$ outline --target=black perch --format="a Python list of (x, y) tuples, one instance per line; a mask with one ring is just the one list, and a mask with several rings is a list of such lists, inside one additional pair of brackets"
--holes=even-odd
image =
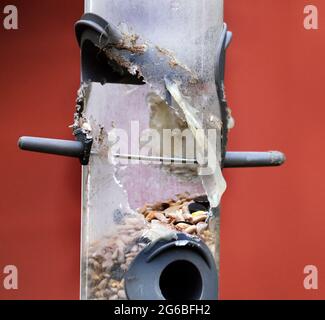
[[(65, 156), (79, 158), (83, 165), (87, 165), (90, 154), (90, 149), (89, 144), (84, 141), (72, 141), (66, 140), (31, 137), (21, 137), (18, 142), (19, 148), (23, 150), (44, 153)], [(224, 168), (233, 168), (266, 167), (280, 166), (286, 161), (285, 156), (283, 153), (276, 151), (271, 151), (269, 152), (227, 152), (224, 161)], [(159, 158), (163, 161), (165, 158)]]
[(264, 167), (281, 166), (286, 161), (286, 157), (282, 152), (276, 151), (271, 151), (267, 152), (227, 152), (224, 162), (224, 168), (235, 168)]
[(92, 139), (88, 139), (84, 133), (76, 131), (75, 133), (77, 141), (57, 139), (42, 138), (36, 137), (21, 137), (18, 142), (18, 145), (21, 150), (50, 154), (71, 157), (78, 158), (82, 165), (88, 165), (92, 144)]
[(28, 151), (44, 153), (79, 158), (83, 154), (84, 146), (82, 142), (78, 141), (71, 141), (67, 140), (53, 139), (33, 137), (21, 137), (18, 143), (20, 149)]

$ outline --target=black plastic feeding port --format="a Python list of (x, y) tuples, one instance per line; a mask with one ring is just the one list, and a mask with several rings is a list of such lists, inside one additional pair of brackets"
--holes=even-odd
[(173, 262), (164, 269), (160, 276), (159, 285), (161, 292), (163, 296), (166, 300), (176, 300), (180, 298), (187, 300), (199, 300), (202, 293), (203, 284), (202, 283), (202, 278), (200, 272), (195, 265), (188, 261), (181, 260)]
[(108, 83), (115, 83), (140, 85), (145, 84), (144, 79), (137, 74), (133, 75), (124, 67), (112, 60), (108, 59), (103, 50), (102, 50), (109, 41), (114, 41), (115, 37), (108, 29), (109, 24), (100, 16), (90, 13), (86, 13), (82, 17), (75, 25), (75, 31), (77, 40), (81, 49), (82, 79), (86, 81), (98, 82), (103, 84)]
[(218, 274), (214, 259), (207, 245), (201, 240), (179, 233), (176, 240), (163, 240), (151, 245), (140, 253), (133, 261), (125, 277), (125, 288), (128, 299), (133, 300), (214, 300), (218, 299)]

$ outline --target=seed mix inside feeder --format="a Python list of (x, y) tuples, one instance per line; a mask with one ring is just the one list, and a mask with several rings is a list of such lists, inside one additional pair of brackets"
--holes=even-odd
[[(157, 244), (159, 248), (172, 240), (178, 242), (181, 247), (180, 232), (199, 244), (203, 240), (216, 259), (217, 249), (216, 228), (212, 228), (209, 218), (209, 203), (206, 196), (191, 197), (187, 194), (182, 194), (173, 199), (157, 203), (147, 204), (135, 213), (123, 215), (120, 210), (115, 210), (115, 232), (110, 232), (99, 241), (93, 242), (89, 248), (88, 261), (86, 260), (88, 280), (88, 299), (107, 299), (111, 300), (126, 299), (125, 282), (131, 280), (129, 290), (133, 291), (132, 264), (136, 264), (142, 250), (147, 255), (157, 251)], [(183, 261), (181, 256), (177, 255), (182, 252), (176, 250), (172, 262)], [(141, 274), (144, 275), (151, 266), (149, 262), (147, 269), (142, 269)], [(180, 269), (180, 278), (184, 277), (185, 270)], [(160, 266), (156, 271), (162, 273), (165, 268)], [(180, 279), (174, 279), (175, 283), (171, 285), (176, 286)], [(191, 243), (183, 243), (184, 248)], [(140, 255), (141, 265), (144, 259)], [(207, 255), (212, 260), (212, 255)], [(131, 295), (136, 294), (131, 291)], [(161, 283), (159, 287), (161, 292)], [(187, 259), (185, 254), (184, 259)]]

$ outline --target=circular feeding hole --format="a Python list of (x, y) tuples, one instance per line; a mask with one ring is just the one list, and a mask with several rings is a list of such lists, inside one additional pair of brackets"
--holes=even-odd
[(202, 292), (202, 280), (201, 275), (198, 269), (191, 262), (185, 261), (175, 261), (170, 264), (165, 268), (161, 274), (160, 279), (160, 289), (162, 294), (166, 300), (196, 300), (200, 299)]

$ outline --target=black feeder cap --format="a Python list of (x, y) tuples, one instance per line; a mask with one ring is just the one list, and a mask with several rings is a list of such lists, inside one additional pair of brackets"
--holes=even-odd
[(177, 240), (160, 241), (144, 249), (133, 261), (128, 271), (125, 276), (125, 287), (127, 296), (129, 300), (217, 300), (218, 296), (218, 275), (216, 265), (213, 257), (207, 245), (200, 239), (191, 237), (182, 233), (178, 233)]

